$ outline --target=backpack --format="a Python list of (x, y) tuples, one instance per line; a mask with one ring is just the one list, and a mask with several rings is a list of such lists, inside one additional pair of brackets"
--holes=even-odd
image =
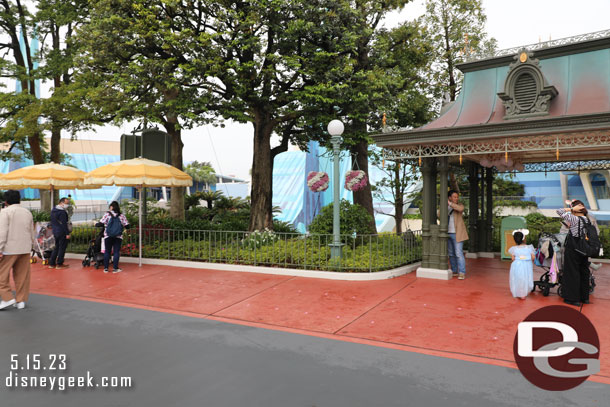
[(114, 217), (110, 212), (110, 219), (106, 227), (106, 231), (108, 236), (111, 237), (116, 237), (120, 236), (123, 232), (123, 226), (120, 220), (118, 215)]
[(584, 225), (581, 229), (580, 225), (581, 219), (579, 216), (579, 223), (580, 233), (581, 237), (574, 239), (575, 247), (575, 251), (585, 256), (590, 257), (599, 257), (600, 253), (601, 243), (596, 229), (594, 225), (587, 219), (583, 221)]

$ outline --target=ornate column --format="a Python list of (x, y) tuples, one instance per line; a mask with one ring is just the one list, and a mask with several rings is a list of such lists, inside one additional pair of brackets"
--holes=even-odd
[(486, 212), (486, 234), (487, 238), (485, 241), (485, 246), (484, 250), (489, 253), (493, 252), (493, 186), (493, 181), (494, 177), (493, 172), (493, 168), (486, 168), (486, 189), (487, 198), (486, 203), (487, 207)]
[(422, 201), (422, 207), (423, 211), (422, 216), (422, 267), (426, 268), (430, 268), (430, 236), (431, 214), (430, 192), (432, 188), (435, 188), (435, 181), (432, 177), (433, 173), (433, 158), (423, 158), (422, 174), (423, 176)]
[[(439, 225), (437, 225), (437, 213), (436, 172), (437, 158), (425, 158), (422, 170), (423, 176), (423, 189), (422, 193), (424, 209), (422, 227), (423, 250), (421, 267), (417, 269), (416, 276), (422, 278), (428, 278), (449, 280), (452, 276), (448, 270), (446, 256), (444, 262), (444, 269), (441, 269), (439, 257), (440, 249), (442, 245), (439, 240)], [(446, 234), (447, 220), (445, 222), (445, 236)], [(445, 219), (447, 216), (447, 208), (445, 208)], [(447, 249), (445, 243), (445, 254)], [(446, 179), (446, 170), (445, 173), (445, 181)]]
[(469, 169), (469, 216), (468, 220), (469, 226), (469, 255), (472, 255), (476, 257), (478, 235), (477, 230), (478, 208), (478, 169), (477, 171), (478, 164), (475, 162), (471, 162)]
[(440, 217), (439, 236), (438, 240), (439, 244), (438, 257), (438, 268), (442, 270), (448, 270), (448, 250), (447, 246), (448, 234), (448, 207), (447, 203), (448, 181), (448, 157), (440, 157), (439, 162), (440, 190), (439, 217)]
[(479, 252), (483, 252), (484, 250), (485, 242), (487, 238), (485, 224), (486, 215), (485, 196), (485, 168), (479, 165), (480, 175), (480, 187), (479, 192), (480, 200), (480, 204), (479, 208), (480, 212), (480, 216), (477, 223), (477, 231), (478, 235), (476, 251)]

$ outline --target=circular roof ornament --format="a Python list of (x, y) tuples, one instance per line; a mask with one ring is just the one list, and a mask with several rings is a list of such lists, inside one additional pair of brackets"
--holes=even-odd
[(526, 52), (522, 52), (519, 57), (519, 59), (521, 63), (525, 63), (527, 61), (528, 57)]

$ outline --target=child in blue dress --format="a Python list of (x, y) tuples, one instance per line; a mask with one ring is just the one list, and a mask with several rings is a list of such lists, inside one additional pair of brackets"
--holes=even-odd
[(508, 249), (513, 261), (511, 265), (509, 279), (511, 292), (513, 297), (523, 299), (533, 290), (533, 263), (535, 252), (533, 245), (525, 245), (525, 238), (530, 232), (526, 229), (518, 229), (513, 232), (513, 237), (515, 241), (516, 245)]

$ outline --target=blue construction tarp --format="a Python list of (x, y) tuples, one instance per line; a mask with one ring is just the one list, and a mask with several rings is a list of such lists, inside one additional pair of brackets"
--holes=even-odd
[[(276, 216), (277, 219), (293, 224), (299, 232), (304, 233), (313, 219), (323, 207), (333, 203), (333, 177), (334, 169), (332, 152), (320, 147), (317, 142), (309, 142), (308, 147), (308, 152), (296, 151), (285, 152), (275, 157), (273, 175), (273, 205), (281, 208), (282, 213)], [(392, 231), (395, 225), (393, 216), (394, 212), (394, 206), (382, 200), (374, 199), (373, 205), (376, 211), (375, 220), (378, 232)], [(307, 174), (311, 171), (319, 171), (328, 173), (330, 181), (327, 191), (317, 193), (310, 191), (307, 185)], [(340, 162), (340, 198), (353, 202), (353, 193), (344, 188), (345, 173), (352, 168), (351, 156), (343, 151)], [(380, 181), (387, 174), (370, 164), (369, 169), (369, 175), (372, 185)], [(421, 183), (417, 182), (410, 188), (409, 192), (415, 191), (421, 188)], [(411, 201), (406, 201), (404, 210), (408, 207)], [(386, 196), (387, 200), (391, 200), (391, 196)]]
[[(103, 165), (120, 160), (120, 156), (116, 155), (71, 154), (67, 154), (70, 158), (69, 163), (79, 169), (88, 172)], [(110, 186), (112, 187), (105, 186), (99, 189), (84, 189), (62, 190), (58, 191), (58, 196), (63, 196), (71, 193), (73, 199), (78, 200), (104, 200), (110, 202), (118, 187)], [(33, 165), (32, 159), (27, 159), (18, 162), (12, 161), (0, 163), (0, 169), (5, 173), (24, 167)], [(27, 188), (21, 192), (23, 198), (30, 199), (39, 199), (39, 190)], [(124, 188), (120, 199), (131, 198), (131, 188)]]

